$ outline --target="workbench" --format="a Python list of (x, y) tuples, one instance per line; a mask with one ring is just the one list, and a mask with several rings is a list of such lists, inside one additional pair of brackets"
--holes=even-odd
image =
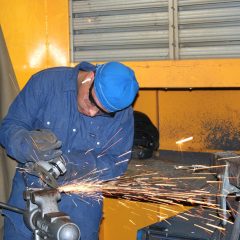
[[(140, 202), (125, 200), (105, 198), (104, 201), (104, 219), (101, 228), (100, 240), (136, 240), (137, 231), (142, 228), (184, 212), (190, 210), (193, 206), (175, 205), (171, 206), (172, 211), (166, 210), (164, 206), (160, 204), (145, 202)], [(159, 176), (171, 178), (182, 177), (189, 177), (193, 176), (191, 171), (176, 169), (175, 167), (179, 165), (186, 166), (197, 164), (210, 166), (213, 162), (213, 154), (209, 153), (189, 153), (170, 151), (159, 151), (152, 159), (140, 160), (133, 159), (130, 161), (126, 176), (135, 176), (144, 172), (158, 172)], [(203, 174), (200, 173), (196, 176), (203, 176), (207, 179), (179, 180), (178, 183), (178, 187), (188, 190), (198, 190), (206, 187), (206, 181), (210, 180), (215, 181), (217, 176), (207, 170), (202, 172)], [(217, 191), (217, 184), (211, 186), (211, 192)], [(207, 171), (209, 174), (205, 174)]]

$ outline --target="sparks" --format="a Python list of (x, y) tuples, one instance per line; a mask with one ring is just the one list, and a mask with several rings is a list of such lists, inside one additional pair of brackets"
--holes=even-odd
[(221, 227), (211, 224), (207, 223), (206, 225), (211, 227), (216, 228), (220, 230), (225, 231), (225, 228)]
[(204, 230), (208, 232), (212, 233), (215, 232), (211, 230), (199, 225), (195, 224), (193, 225)]
[(177, 146), (178, 145), (182, 145), (180, 144), (193, 140), (193, 137), (192, 136), (190, 137), (176, 141)]
[[(155, 210), (150, 207), (142, 208), (150, 214), (156, 214), (160, 220), (164, 220), (170, 216), (174, 215), (188, 222), (188, 215), (182, 212), (188, 211), (188, 208), (184, 207), (184, 204), (197, 205), (202, 207), (202, 209), (207, 209), (210, 211), (217, 211), (221, 210), (218, 204), (214, 201), (210, 201), (209, 197), (213, 196), (215, 197), (219, 195), (215, 193), (211, 193), (208, 188), (209, 184), (221, 183), (218, 181), (209, 180), (206, 176), (193, 176), (191, 171), (188, 176), (167, 177), (156, 171), (145, 171), (132, 176), (128, 175), (119, 177), (113, 180), (105, 181), (100, 181), (97, 176), (108, 170), (107, 168), (99, 170), (95, 169), (89, 173), (69, 183), (65, 183), (58, 188), (59, 192), (64, 192), (69, 195), (76, 194), (81, 198), (88, 203), (88, 197), (99, 202), (103, 200), (103, 197), (114, 198), (119, 200), (118, 203), (122, 206), (131, 209), (131, 208), (127, 201), (136, 201), (140, 202), (162, 204), (158, 206), (160, 210)], [(197, 181), (203, 181), (205, 187), (198, 189), (190, 189), (188, 184), (190, 180)], [(203, 229), (208, 232), (213, 232), (212, 230), (207, 228), (206, 226), (223, 230), (212, 224), (208, 224), (204, 226), (196, 225), (195, 226)], [(208, 170), (212, 168), (218, 168), (226, 166), (224, 165), (217, 166), (201, 166), (202, 169)], [(129, 161), (129, 159), (124, 159), (115, 164), (116, 165)], [(207, 219), (212, 223), (215, 222), (211, 219)], [(136, 224), (130, 219), (128, 220), (133, 224)], [(177, 210), (171, 206), (176, 206), (178, 210)], [(125, 152), (127, 153), (120, 155), (121, 157), (129, 152)], [(194, 217), (202, 217), (197, 215)], [(75, 172), (71, 174), (74, 176)], [(92, 150), (91, 148), (87, 152)]]
[(119, 158), (123, 156), (132, 152), (131, 150), (129, 151), (128, 151), (118, 156), (118, 158)]
[(123, 160), (115, 164), (116, 165), (122, 164), (122, 163), (130, 161), (128, 160), (130, 159), (126, 159), (124, 160)]

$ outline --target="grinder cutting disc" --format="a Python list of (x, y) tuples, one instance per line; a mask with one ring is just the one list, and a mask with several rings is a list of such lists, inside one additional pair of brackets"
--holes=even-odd
[(52, 170), (52, 165), (45, 161), (38, 161), (34, 166), (34, 170), (37, 174), (41, 180), (51, 187), (54, 188), (58, 188), (58, 184), (54, 176), (54, 172)]

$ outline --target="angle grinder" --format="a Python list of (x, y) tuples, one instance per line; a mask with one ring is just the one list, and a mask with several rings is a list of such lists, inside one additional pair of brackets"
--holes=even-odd
[(32, 174), (38, 176), (42, 181), (48, 185), (53, 188), (57, 188), (58, 186), (57, 180), (60, 175), (64, 175), (66, 172), (67, 171), (66, 166), (66, 162), (62, 155), (59, 157), (55, 158), (48, 161), (44, 161), (42, 160), (32, 163), (27, 164), (28, 169), (31, 169)]

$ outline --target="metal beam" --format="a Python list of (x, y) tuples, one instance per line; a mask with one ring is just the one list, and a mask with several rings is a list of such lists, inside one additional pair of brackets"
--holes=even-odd
[(165, 89), (178, 88), (190, 88), (188, 89), (197, 88), (240, 88), (240, 59), (211, 59), (207, 60), (185, 60), (159, 61), (127, 62), (124, 63), (126, 64), (134, 69), (141, 88), (161, 88)]

